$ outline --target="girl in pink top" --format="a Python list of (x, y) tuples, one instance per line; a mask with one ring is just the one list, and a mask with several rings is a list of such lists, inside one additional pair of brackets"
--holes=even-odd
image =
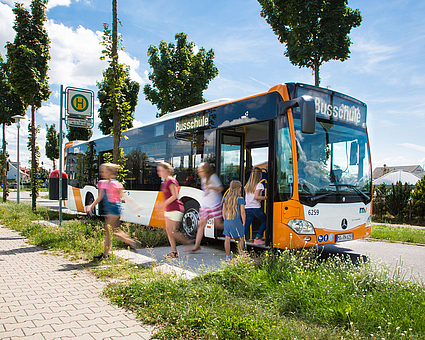
[(115, 180), (116, 176), (116, 172), (119, 167), (118, 165), (110, 163), (103, 163), (100, 167), (100, 176), (105, 179), (99, 181), (98, 186), (98, 197), (91, 205), (84, 207), (87, 213), (91, 212), (98, 203), (102, 200), (106, 216), (104, 251), (103, 253), (94, 257), (95, 260), (100, 260), (108, 256), (111, 245), (111, 232), (116, 237), (129, 245), (131, 248), (136, 249), (141, 248), (141, 242), (133, 240), (125, 233), (120, 228), (120, 222), (121, 204), (123, 187), (119, 181)]
[(165, 258), (178, 258), (178, 254), (176, 244), (176, 240), (183, 244), (193, 243), (177, 231), (177, 228), (182, 219), (184, 210), (183, 204), (178, 198), (178, 189), (179, 185), (176, 179), (172, 177), (174, 170), (172, 166), (166, 162), (162, 162), (157, 167), (158, 176), (162, 178), (164, 181), (160, 187), (164, 197), (164, 201), (157, 205), (158, 208), (165, 206), (165, 210), (164, 214), (165, 218), (166, 228), (167, 235), (172, 249), (172, 252), (166, 255)]

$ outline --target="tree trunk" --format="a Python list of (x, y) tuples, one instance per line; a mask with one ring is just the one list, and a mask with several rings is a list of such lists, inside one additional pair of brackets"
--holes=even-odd
[(6, 202), (7, 198), (7, 166), (6, 147), (5, 130), (5, 123), (2, 124), (3, 132), (3, 174), (2, 178), (3, 188), (3, 202)]
[(314, 61), (314, 65), (315, 81), (315, 86), (319, 86), (320, 84), (319, 68), (319, 64), (316, 58)]
[[(121, 135), (119, 110), (118, 109), (117, 95), (115, 92), (114, 96), (113, 111), (113, 140), (114, 138), (113, 147), (113, 162), (118, 164), (120, 156), (120, 139)], [(115, 76), (115, 80), (116, 84), (119, 82), (117, 66), (118, 64), (117, 41), (117, 0), (113, 0), (112, 6), (113, 14), (112, 42), (112, 46), (113, 70)]]
[(35, 130), (36, 132), (35, 123), (35, 111), (34, 100), (33, 103), (31, 107), (31, 139), (30, 144), (31, 142), (31, 185), (32, 207), (32, 211), (35, 212), (36, 210), (37, 189), (37, 185), (36, 181), (37, 181), (36, 175), (37, 171), (36, 154), (35, 145), (36, 147), (36, 141)]

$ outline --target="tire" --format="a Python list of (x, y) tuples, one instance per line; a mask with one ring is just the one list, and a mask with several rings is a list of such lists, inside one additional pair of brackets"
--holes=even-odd
[(183, 218), (181, 224), (181, 231), (186, 234), (189, 238), (195, 238), (197, 233), (199, 220), (199, 205), (196, 201), (192, 200), (188, 200), (184, 205), (184, 213)]
[[(86, 196), (85, 202), (85, 206), (92, 204), (95, 200), (92, 194), (90, 193), (89, 192)], [(91, 216), (95, 216), (96, 215), (95, 212), (95, 208), (93, 208), (91, 212), (87, 215)]]

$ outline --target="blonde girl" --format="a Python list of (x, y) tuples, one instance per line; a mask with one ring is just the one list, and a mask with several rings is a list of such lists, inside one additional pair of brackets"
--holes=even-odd
[(163, 182), (161, 185), (161, 190), (164, 197), (164, 201), (158, 205), (158, 208), (165, 207), (165, 212), (164, 212), (167, 234), (172, 250), (171, 252), (163, 257), (168, 258), (178, 258), (178, 254), (176, 244), (176, 240), (184, 244), (193, 243), (177, 231), (177, 228), (182, 219), (184, 208), (182, 202), (178, 198), (178, 189), (179, 185), (176, 179), (173, 177), (174, 171), (173, 167), (169, 163), (163, 162), (157, 166), (158, 176), (162, 178)]
[(230, 184), (229, 190), (223, 201), (223, 211), (224, 227), (225, 243), (224, 243), (226, 255), (226, 260), (231, 260), (230, 244), (232, 237), (237, 243), (238, 251), (239, 255), (243, 253), (244, 243), (245, 208), (245, 199), (241, 195), (241, 183), (238, 181), (232, 181)]
[(114, 236), (129, 245), (131, 248), (136, 249), (141, 248), (140, 242), (133, 240), (125, 233), (120, 228), (120, 219), (122, 195), (123, 187), (120, 182), (116, 180), (116, 173), (119, 166), (111, 163), (104, 163), (99, 167), (100, 174), (103, 179), (98, 182), (98, 198), (90, 205), (85, 207), (85, 211), (88, 213), (93, 210), (98, 203), (103, 200), (103, 205), (106, 216), (104, 251), (100, 255), (94, 256), (94, 260), (101, 260), (106, 257), (107, 257), (111, 246), (111, 231)]
[(249, 237), (250, 226), (254, 219), (255, 218), (259, 219), (261, 223), (259, 230), (254, 240), (254, 243), (261, 244), (265, 244), (265, 241), (262, 240), (263, 235), (266, 228), (266, 215), (261, 207), (261, 201), (267, 200), (267, 196), (261, 196), (261, 193), (264, 189), (264, 185), (260, 183), (262, 176), (262, 170), (256, 166), (252, 171), (249, 179), (245, 187), (245, 196), (246, 204), (245, 209), (246, 213), (245, 232), (245, 237), (248, 241)]
[(204, 197), (200, 209), (200, 221), (199, 221), (195, 244), (193, 248), (190, 252), (192, 253), (201, 249), (200, 245), (204, 234), (204, 229), (208, 219), (214, 219), (214, 227), (217, 229), (223, 229), (223, 221), (221, 217), (222, 216), (221, 203), (222, 198), (221, 193), (224, 190), (220, 180), (209, 163), (203, 162), (198, 166), (197, 170), (198, 174), (201, 178), (201, 186), (204, 193)]

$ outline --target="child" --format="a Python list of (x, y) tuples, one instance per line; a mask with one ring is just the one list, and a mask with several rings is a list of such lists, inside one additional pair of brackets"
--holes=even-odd
[(121, 204), (123, 187), (119, 181), (115, 180), (116, 176), (116, 172), (119, 167), (118, 165), (110, 163), (103, 163), (100, 167), (100, 174), (103, 179), (98, 182), (98, 198), (90, 205), (85, 207), (85, 211), (88, 213), (93, 210), (96, 205), (102, 200), (105, 213), (106, 213), (105, 233), (104, 252), (99, 255), (94, 256), (94, 260), (100, 260), (108, 256), (111, 245), (111, 236), (110, 232), (112, 231), (113, 235), (127, 244), (132, 248), (135, 249), (141, 248), (141, 243), (132, 239), (120, 229), (120, 222)]
[(250, 226), (254, 218), (260, 219), (261, 225), (259, 230), (254, 240), (254, 243), (261, 244), (265, 244), (265, 241), (262, 240), (263, 234), (266, 228), (266, 215), (261, 207), (261, 201), (268, 198), (265, 196), (261, 196), (261, 193), (264, 189), (264, 185), (260, 181), (262, 177), (262, 170), (256, 166), (252, 171), (249, 179), (245, 187), (245, 191), (246, 193), (245, 197), (246, 203), (245, 210), (246, 214), (245, 231), (245, 237), (247, 241), (249, 238)]
[(183, 244), (193, 243), (178, 232), (177, 227), (182, 220), (184, 208), (182, 202), (178, 198), (178, 189), (179, 185), (176, 179), (172, 177), (174, 170), (172, 166), (166, 162), (162, 162), (157, 167), (158, 176), (162, 178), (164, 181), (161, 186), (161, 190), (164, 196), (164, 201), (158, 205), (158, 209), (165, 205), (165, 210), (164, 214), (165, 218), (166, 228), (167, 235), (172, 249), (171, 253), (164, 256), (166, 258), (178, 258), (178, 254), (176, 244), (176, 240), (180, 241)]
[(221, 192), (223, 191), (223, 187), (218, 176), (217, 176), (209, 163), (203, 162), (197, 167), (198, 174), (201, 178), (201, 186), (204, 193), (204, 198), (200, 210), (200, 220), (197, 231), (196, 240), (194, 247), (190, 252), (193, 253), (201, 249), (200, 245), (204, 234), (204, 229), (208, 219), (214, 219), (214, 227), (218, 229), (223, 229), (223, 225), (221, 205), (221, 199), (222, 201)]
[(245, 207), (245, 199), (241, 195), (241, 183), (238, 181), (232, 181), (230, 184), (229, 191), (224, 199), (223, 208), (224, 229), (225, 241), (224, 245), (226, 254), (226, 261), (231, 260), (230, 243), (232, 237), (237, 242), (238, 252), (239, 254), (243, 254), (244, 242)]

